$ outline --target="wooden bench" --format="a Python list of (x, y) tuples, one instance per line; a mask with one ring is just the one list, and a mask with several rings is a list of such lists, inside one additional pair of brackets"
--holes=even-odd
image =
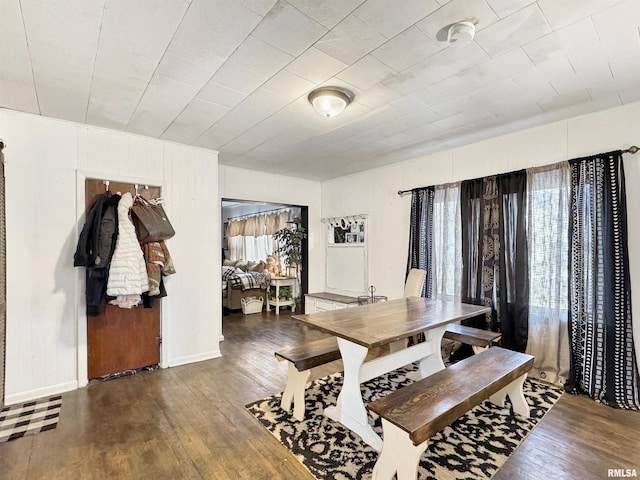
[(501, 337), (501, 333), (485, 330), (458, 324), (449, 324), (445, 333), (444, 334), (444, 338), (471, 345), (473, 350), (476, 354), (489, 348), (492, 343), (499, 341)]
[[(458, 324), (448, 324), (443, 337), (453, 341), (471, 345), (473, 350), (476, 354), (490, 347), (492, 343), (499, 341), (501, 337), (501, 333), (466, 326)], [(408, 344), (408, 340), (403, 339), (390, 344), (390, 353), (406, 348)], [(417, 339), (414, 337), (412, 342), (416, 343)]]
[[(304, 396), (306, 383), (310, 375), (310, 369), (336, 360), (340, 358), (339, 348), (335, 337), (330, 337), (299, 346), (289, 347), (274, 353), (279, 361), (285, 360), (289, 361), (287, 385), (282, 395), (281, 406), (285, 411), (290, 411), (292, 400), (294, 405), (293, 416), (300, 421), (304, 420), (305, 406)], [(478, 329), (457, 324), (448, 324), (444, 337), (464, 343), (471, 344), (474, 352), (478, 353), (487, 348), (501, 337), (500, 333)], [(391, 351), (397, 351), (406, 346), (406, 340), (402, 340), (403, 344), (401, 348), (397, 345), (392, 345)]]
[(279, 361), (285, 360), (289, 362), (287, 384), (282, 396), (281, 407), (286, 411), (290, 411), (292, 399), (294, 404), (293, 417), (300, 421), (304, 420), (305, 406), (305, 386), (310, 374), (310, 369), (336, 360), (341, 358), (336, 337), (330, 337), (298, 346), (288, 347), (274, 353)]
[(533, 366), (534, 357), (497, 347), (482, 352), (368, 404), (367, 409), (382, 417), (383, 433), (383, 447), (373, 472), (373, 480), (391, 479), (396, 472), (398, 480), (416, 480), (420, 457), (427, 447), (428, 439), (489, 397), (492, 403), (504, 406), (505, 395), (509, 395), (515, 413), (529, 418), (529, 407), (523, 394), (522, 388), (528, 372)]

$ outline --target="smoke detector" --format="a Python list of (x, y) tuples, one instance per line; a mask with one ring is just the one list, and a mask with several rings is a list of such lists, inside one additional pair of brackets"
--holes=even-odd
[(470, 44), (473, 40), (475, 33), (475, 24), (469, 21), (462, 21), (451, 25), (448, 30), (447, 40), (450, 45), (456, 47), (463, 47)]

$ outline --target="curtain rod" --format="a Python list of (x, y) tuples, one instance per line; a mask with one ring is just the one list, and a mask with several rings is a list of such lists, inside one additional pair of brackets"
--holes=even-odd
[(228, 220), (239, 218), (246, 218), (263, 214), (278, 211), (282, 211), (289, 210), (292, 208), (290, 207), (279, 207), (281, 208), (277, 208), (269, 210), (253, 213), (248, 213), (246, 214), (229, 217), (227, 217), (227, 221)]
[(405, 194), (409, 193), (413, 193), (413, 192), (421, 189), (425, 187), (417, 187), (417, 188), (406, 190), (400, 190), (396, 193), (400, 196), (402, 196)]
[[(633, 145), (628, 148), (624, 150), (621, 150), (621, 153), (625, 153), (634, 154), (638, 153), (640, 150), (640, 148), (634, 145)], [(415, 191), (420, 190), (427, 187), (417, 187), (412, 189), (406, 190), (398, 190), (397, 195), (402, 196), (408, 193), (412, 193)]]

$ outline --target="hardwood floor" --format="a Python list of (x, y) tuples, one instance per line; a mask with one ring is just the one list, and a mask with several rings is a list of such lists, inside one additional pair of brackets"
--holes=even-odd
[[(273, 352), (286, 343), (324, 338), (324, 334), (291, 320), (286, 313), (278, 315), (264, 313), (246, 316), (235, 314), (223, 318), (224, 341), (221, 345), (223, 357), (191, 365), (143, 373), (106, 382), (92, 382), (88, 387), (64, 394), (59, 426), (55, 430), (0, 444), (0, 479), (6, 479), (252, 479), (310, 479), (314, 478), (281, 445), (244, 410), (243, 405), (283, 390), (286, 380), (287, 365), (276, 362)], [(640, 413), (616, 410), (596, 403), (589, 399), (565, 394), (495, 476), (496, 480), (529, 479), (606, 479), (608, 469), (633, 468), (640, 474)], [(313, 369), (311, 379), (341, 370), (341, 361)]]

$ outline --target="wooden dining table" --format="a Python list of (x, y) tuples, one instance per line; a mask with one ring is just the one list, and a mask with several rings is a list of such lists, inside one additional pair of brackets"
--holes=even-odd
[[(292, 318), (336, 336), (344, 365), (344, 380), (336, 404), (326, 408), (323, 413), (327, 417), (339, 422), (356, 433), (368, 444), (378, 451), (382, 450), (382, 440), (368, 422), (368, 416), (360, 390), (361, 383), (419, 360), (419, 366), (412, 378), (418, 380), (445, 368), (441, 353), (440, 344), (448, 324), (490, 312), (490, 308), (457, 302), (437, 301), (420, 297), (405, 298), (351, 308), (300, 315), (293, 315)], [(424, 333), (426, 341), (365, 362), (369, 349), (408, 338), (419, 333)]]

